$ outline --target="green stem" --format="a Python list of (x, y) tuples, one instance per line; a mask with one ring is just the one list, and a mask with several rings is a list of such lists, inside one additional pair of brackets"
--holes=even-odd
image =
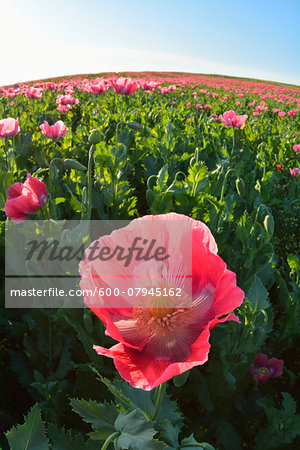
[(117, 432), (112, 433), (105, 441), (102, 447), (101, 446), (101, 450), (106, 450), (111, 442), (113, 442), (113, 440), (121, 433), (117, 431)]
[(228, 176), (231, 171), (235, 172), (238, 177), (239, 177), (239, 176), (236, 170), (232, 168), (230, 169), (226, 172), (226, 173), (224, 178), (221, 192), (220, 201), (221, 202), (223, 201), (224, 195), (227, 179)]
[(154, 399), (154, 403), (156, 408), (154, 415), (152, 419), (153, 421), (157, 420), (157, 419), (159, 415), (163, 400), (165, 391), (166, 389), (166, 383), (167, 382), (163, 383), (156, 388)]
[(233, 127), (233, 145), (232, 152), (234, 152), (235, 148), (235, 131)]
[(92, 204), (92, 160), (95, 149), (95, 145), (91, 145), (89, 152), (88, 167), (88, 199), (87, 216), (87, 220), (90, 220), (91, 216)]

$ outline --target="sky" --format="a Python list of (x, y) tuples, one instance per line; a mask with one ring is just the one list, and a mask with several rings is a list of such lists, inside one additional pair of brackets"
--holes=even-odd
[(107, 72), (150, 71), (166, 71), (229, 75), (290, 83), (300, 85), (300, 0), (210, 0), (50, 0), (0, 0), (0, 36), (1, 42), (0, 75), (0, 86), (19, 82), (65, 75)]

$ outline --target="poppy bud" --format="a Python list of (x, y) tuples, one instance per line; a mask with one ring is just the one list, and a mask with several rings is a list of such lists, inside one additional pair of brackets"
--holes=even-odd
[(83, 165), (77, 161), (72, 159), (66, 159), (65, 158), (64, 163), (66, 167), (66, 168), (71, 169), (75, 169), (80, 171), (84, 171), (88, 169)]
[(127, 122), (126, 125), (130, 128), (136, 131), (136, 130), (140, 130), (142, 127), (139, 123), (135, 122), (130, 121), (132, 122)]
[(236, 189), (240, 197), (243, 197), (245, 194), (245, 184), (243, 179), (242, 178), (238, 178), (237, 180), (236, 178)]
[(274, 231), (274, 219), (272, 215), (267, 215), (265, 218), (263, 223), (266, 230), (270, 235), (273, 235)]
[(88, 139), (90, 144), (96, 145), (96, 144), (100, 143), (100, 142), (102, 138), (100, 131), (96, 129), (95, 129), (93, 130), (92, 130)]
[(154, 190), (148, 189), (147, 188), (146, 195), (146, 199), (150, 207), (151, 203), (152, 204), (155, 197), (155, 195), (153, 191)]

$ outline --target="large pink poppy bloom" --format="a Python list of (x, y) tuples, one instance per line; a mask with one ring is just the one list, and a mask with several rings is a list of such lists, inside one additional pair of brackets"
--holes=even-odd
[(0, 120), (0, 138), (5, 138), (12, 137), (19, 133), (20, 131), (19, 122), (18, 124), (18, 119), (11, 118), (8, 118)]
[(122, 94), (127, 96), (131, 95), (139, 88), (139, 84), (132, 80), (131, 78), (126, 78), (122, 77), (116, 80), (111, 80), (111, 84), (117, 94)]
[[(239, 319), (230, 313), (243, 302), (244, 292), (236, 286), (236, 275), (227, 269), (225, 263), (217, 254), (217, 245), (207, 226), (201, 222), (180, 214), (171, 213), (166, 215), (148, 216), (133, 220), (129, 225), (102, 237), (91, 244), (79, 266), (81, 277), (80, 290), (86, 290), (85, 302), (101, 320), (106, 328), (106, 334), (120, 342), (109, 349), (97, 345), (93, 347), (99, 354), (112, 358), (119, 374), (134, 387), (150, 390), (164, 382), (196, 366), (204, 364), (208, 359), (210, 330), (220, 322)], [(167, 255), (162, 252), (157, 258), (145, 261), (138, 252), (126, 267), (127, 261), (115, 258), (107, 259), (110, 250), (122, 247), (128, 250), (136, 238), (139, 244), (156, 241), (161, 249), (166, 248)], [(103, 258), (95, 257), (95, 247), (100, 248)], [(92, 290), (95, 296), (88, 295), (88, 290)], [(174, 292), (179, 292), (180, 296), (174, 296)]]
[(237, 128), (239, 129), (243, 127), (247, 118), (248, 118), (248, 115), (238, 115), (232, 110), (228, 111), (227, 111), (222, 115), (220, 115), (220, 120), (229, 128)]
[(68, 129), (63, 122), (64, 121), (58, 120), (54, 125), (50, 126), (47, 121), (44, 121), (44, 124), (39, 125), (42, 132), (47, 138), (56, 140), (64, 136), (68, 131)]
[(7, 189), (8, 195), (8, 199), (5, 205), (5, 212), (8, 217), (10, 217), (13, 222), (20, 223), (24, 221), (27, 217), (27, 216), (36, 212), (45, 205), (48, 199), (48, 193), (46, 189), (45, 184), (38, 179), (33, 177), (28, 173), (24, 183), (19, 182), (15, 183)]

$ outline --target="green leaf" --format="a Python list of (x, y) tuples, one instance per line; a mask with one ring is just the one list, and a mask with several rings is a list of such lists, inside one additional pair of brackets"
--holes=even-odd
[(49, 450), (49, 442), (45, 434), (44, 423), (41, 418), (41, 414), (39, 409), (38, 404), (35, 404), (30, 411), (26, 417), (23, 425), (18, 425), (10, 430), (5, 434), (10, 446), (11, 450)]
[(136, 450), (145, 449), (150, 450), (161, 449), (165, 448), (165, 444), (153, 439), (153, 436), (158, 432), (152, 427), (152, 423), (148, 422), (140, 411), (136, 409), (128, 414), (120, 414), (115, 422), (115, 429), (121, 433), (114, 442), (115, 450), (122, 450), (127, 449)]
[(155, 412), (155, 407), (150, 392), (140, 389), (133, 388), (128, 382), (121, 380), (114, 380), (114, 385), (125, 397), (129, 399), (134, 407), (140, 409), (145, 415), (148, 420), (151, 420)]
[(71, 430), (64, 430), (64, 428), (60, 429), (55, 426), (55, 425), (50, 423), (48, 426), (48, 433), (49, 437), (52, 441), (51, 450), (95, 450), (99, 449), (99, 444), (93, 440), (85, 441), (83, 436), (79, 433), (74, 435), (73, 436)]
[(196, 441), (192, 433), (188, 438), (183, 439), (181, 442), (180, 449), (184, 448), (188, 449), (193, 450), (197, 448), (200, 450), (202, 449), (207, 450), (215, 450), (215, 448), (209, 444), (204, 442), (200, 443)]
[(300, 271), (300, 258), (296, 255), (292, 254), (288, 254), (287, 257), (287, 261), (292, 273), (295, 272)]
[(186, 382), (190, 372), (190, 370), (187, 371), (179, 375), (173, 377), (173, 382), (176, 387), (182, 387), (185, 383)]
[(64, 203), (67, 199), (64, 197), (58, 197), (54, 199), (54, 204), (57, 204), (55, 205), (62, 203)]
[(106, 402), (102, 404), (91, 400), (87, 401), (83, 399), (82, 400), (76, 399), (71, 399), (70, 403), (73, 410), (82, 417), (84, 421), (91, 424), (94, 429), (97, 433), (99, 439), (106, 439), (109, 435), (115, 431), (114, 427), (114, 423), (116, 419), (118, 414), (115, 405)]
[(217, 420), (217, 425), (215, 430), (215, 434), (218, 441), (218, 442), (222, 444), (222, 448), (226, 450), (241, 450), (242, 440), (240, 436), (236, 431), (234, 427), (229, 423), (225, 421), (221, 420)]
[(283, 398), (282, 403), (283, 408), (288, 415), (292, 415), (296, 413), (296, 402), (289, 393), (283, 392), (281, 393)]
[(268, 293), (266, 289), (263, 285), (259, 277), (256, 276), (251, 284), (247, 294), (247, 297), (250, 302), (252, 308), (255, 313), (258, 310), (263, 310), (267, 309), (270, 305), (269, 301), (268, 300)]

